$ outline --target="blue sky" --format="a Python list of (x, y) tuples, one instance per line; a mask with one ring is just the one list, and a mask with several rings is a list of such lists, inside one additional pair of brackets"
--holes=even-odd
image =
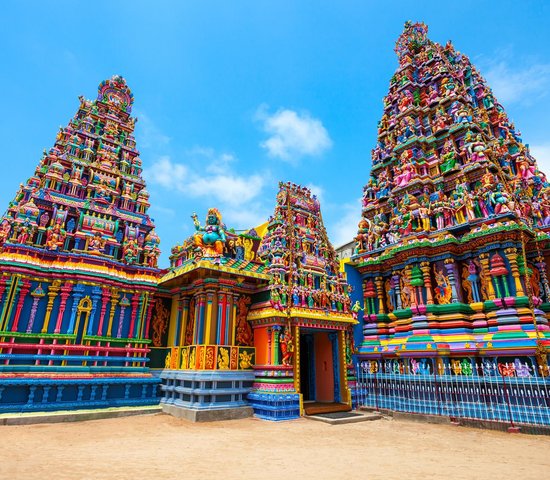
[(338, 245), (353, 237), (360, 214), (359, 198), (370, 171), (370, 151), (376, 140), (376, 124), (382, 114), (382, 100), (398, 62), (392, 48), (407, 19), (427, 22), (431, 39), (442, 44), (452, 38), (456, 48), (470, 57), (486, 78), (547, 173), (550, 169), (550, 1), (513, 1), (405, 2), (353, 1), (116, 1), (4, 1), (0, 12), (0, 86), (3, 92), (0, 110), (0, 142), (2, 146), (0, 202), (2, 210), (13, 197), (18, 185), (32, 174), (44, 148), (52, 146), (59, 125), (66, 125), (78, 107), (78, 94), (94, 100), (99, 82), (116, 74), (124, 75), (135, 96), (134, 112), (139, 118), (135, 132), (153, 205), (150, 210), (162, 242), (162, 266), (166, 266), (170, 248), (193, 232), (191, 214), (196, 210), (202, 222), (208, 207), (219, 207), (227, 227), (246, 228), (259, 224), (272, 213), (279, 179), (308, 185), (320, 196), (324, 219), (333, 243)]

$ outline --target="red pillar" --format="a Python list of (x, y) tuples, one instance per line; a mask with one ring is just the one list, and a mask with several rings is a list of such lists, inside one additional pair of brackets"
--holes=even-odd
[[(21, 289), (19, 293), (19, 297), (18, 302), (16, 307), (16, 311), (13, 324), (10, 331), (17, 332), (18, 326), (19, 321), (22, 309), (26, 296), (29, 291), (30, 287), (30, 281), (25, 279), (23, 281)], [(4, 287), (5, 289), (5, 285), (1, 285)], [(1, 294), (0, 297), (1, 299)]]
[(131, 306), (131, 321), (129, 330), (128, 334), (128, 338), (134, 338), (134, 331), (137, 312), (137, 311), (139, 304), (139, 294), (140, 293), (136, 292), (132, 295)]
[[(145, 331), (143, 337), (146, 339), (150, 338), (149, 337), (149, 330), (152, 311), (152, 309), (156, 300), (152, 298), (151, 299), (147, 310), (146, 321), (146, 326)], [(178, 308), (180, 312), (181, 310), (181, 304), (179, 304)]]
[(66, 303), (69, 297), (73, 287), (72, 283), (66, 282), (61, 289), (61, 297), (59, 309), (55, 328), (53, 333), (60, 333), (64, 312), (66, 307)]
[(102, 300), (101, 298), (102, 304), (100, 314), (100, 319), (98, 327), (97, 334), (98, 336), (102, 336), (102, 331), (105, 318), (107, 305), (111, 297), (111, 293), (110, 292), (107, 288), (103, 288), (102, 295)]

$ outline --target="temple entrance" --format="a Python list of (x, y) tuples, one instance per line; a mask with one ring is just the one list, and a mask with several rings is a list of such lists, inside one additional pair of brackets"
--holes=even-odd
[(341, 387), (343, 381), (340, 377), (339, 354), (338, 356), (339, 341), (337, 332), (317, 331), (303, 329), (300, 338), (300, 389), (304, 404), (304, 410), (307, 415), (345, 410), (349, 410), (349, 406), (341, 404)]

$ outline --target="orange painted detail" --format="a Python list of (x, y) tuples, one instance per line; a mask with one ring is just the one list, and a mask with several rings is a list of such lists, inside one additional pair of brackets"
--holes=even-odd
[(254, 345), (256, 349), (256, 365), (266, 365), (270, 364), (269, 354), (268, 349), (268, 336), (267, 327), (260, 328), (256, 328), (254, 331)]

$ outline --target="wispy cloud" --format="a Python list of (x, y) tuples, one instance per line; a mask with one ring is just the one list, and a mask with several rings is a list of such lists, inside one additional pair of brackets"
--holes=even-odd
[(355, 200), (357, 201), (342, 204), (339, 207), (341, 213), (336, 221), (332, 223), (328, 223), (326, 226), (329, 237), (334, 247), (338, 247), (351, 241), (357, 236), (358, 225), (361, 215), (361, 197)]
[(159, 157), (149, 168), (144, 169), (143, 175), (151, 186), (161, 187), (166, 191), (171, 191), (192, 199), (210, 202), (208, 207), (214, 206), (220, 209), (228, 225), (237, 228), (249, 228), (264, 222), (269, 213), (269, 209), (264, 206), (262, 193), (269, 175), (265, 172), (242, 175), (233, 170), (232, 164), (238, 160), (231, 154), (225, 153), (218, 154), (212, 149), (194, 149), (186, 154), (202, 161), (201, 168), (194, 168), (186, 164), (175, 162), (168, 156)]
[(163, 133), (161, 129), (157, 125), (145, 112), (137, 110), (134, 113), (138, 119), (136, 126), (136, 135), (137, 143), (140, 148), (163, 147), (167, 145), (170, 141), (170, 137)]
[(328, 133), (320, 120), (313, 117), (306, 111), (300, 113), (289, 109), (280, 109), (271, 115), (266, 105), (261, 105), (256, 114), (256, 119), (261, 123), (263, 131), (270, 136), (259, 145), (267, 151), (269, 156), (292, 163), (304, 156), (319, 156), (333, 145)]
[(497, 99), (504, 104), (520, 103), (526, 105), (534, 104), (537, 100), (546, 95), (550, 85), (550, 63), (544, 62), (539, 62), (532, 60), (527, 63), (512, 62), (513, 54), (509, 49), (501, 52), (497, 52), (494, 57), (489, 60), (481, 59), (482, 73), (493, 90)]

